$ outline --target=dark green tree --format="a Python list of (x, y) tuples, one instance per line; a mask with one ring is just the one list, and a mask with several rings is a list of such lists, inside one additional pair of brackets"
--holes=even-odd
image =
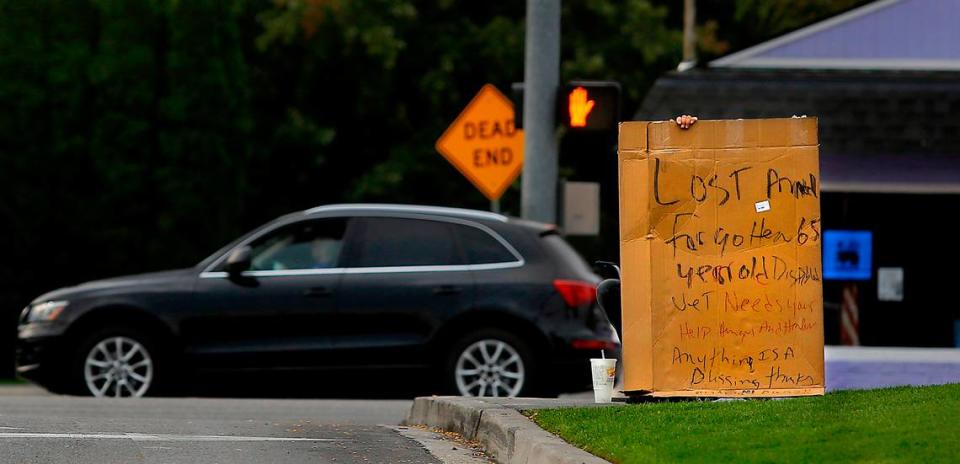
[[(0, 0), (0, 243), (5, 245), (0, 273), (0, 312), (6, 320), (0, 350), (9, 353), (17, 310), (45, 290), (101, 277), (190, 265), (240, 233), (279, 214), (319, 204), (344, 201), (398, 201), (486, 208), (488, 202), (432, 148), (436, 139), (483, 84), (491, 82), (504, 91), (523, 78), (524, 3), (427, 0)], [(611, 79), (624, 84), (623, 116), (629, 118), (653, 80), (676, 65), (680, 55), (680, 3), (661, 0), (563, 2), (561, 79)], [(706, 49), (740, 48), (860, 2), (738, 0), (732, 9), (729, 2), (699, 2)], [(583, 153), (571, 148), (560, 158), (565, 174), (595, 179), (609, 172), (613, 153)], [(520, 212), (517, 184), (503, 198), (507, 212)]]

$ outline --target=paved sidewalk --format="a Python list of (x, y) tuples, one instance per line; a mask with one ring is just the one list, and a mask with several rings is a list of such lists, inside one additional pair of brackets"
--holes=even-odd
[(952, 383), (960, 383), (960, 349), (948, 348), (869, 347), (853, 347), (829, 346), (825, 349), (825, 355), (827, 390), (866, 389), (908, 385), (932, 385)]
[[(867, 389), (909, 385), (915, 386), (960, 383), (960, 349), (950, 348), (879, 347), (825, 346), (825, 370), (827, 391), (855, 389)], [(586, 391), (561, 395), (561, 399), (580, 401), (593, 400), (593, 391)], [(624, 387), (620, 383), (614, 390), (618, 392)]]

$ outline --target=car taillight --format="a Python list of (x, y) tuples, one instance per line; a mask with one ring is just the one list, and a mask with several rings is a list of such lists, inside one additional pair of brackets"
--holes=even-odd
[(570, 308), (575, 308), (591, 304), (596, 300), (596, 289), (593, 284), (581, 281), (567, 280), (558, 279), (554, 281), (554, 286), (565, 302)]
[(597, 350), (614, 351), (619, 348), (619, 345), (615, 342), (607, 340), (588, 340), (578, 339), (572, 341), (571, 344), (574, 349), (581, 350)]

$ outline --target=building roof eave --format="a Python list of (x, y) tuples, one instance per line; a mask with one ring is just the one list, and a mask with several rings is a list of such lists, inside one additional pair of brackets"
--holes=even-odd
[(772, 49), (791, 43), (811, 35), (853, 20), (891, 6), (902, 0), (879, 0), (830, 18), (743, 50), (709, 62), (707, 66), (716, 68), (733, 67), (756, 67), (744, 65), (754, 60), (754, 57)]

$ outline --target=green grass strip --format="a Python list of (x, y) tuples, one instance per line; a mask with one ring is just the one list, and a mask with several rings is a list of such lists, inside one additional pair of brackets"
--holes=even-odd
[(919, 462), (923, 463), (960, 462), (960, 384), (942, 386), (889, 388), (879, 390), (834, 392), (824, 396), (779, 400), (749, 400), (745, 401), (652, 403), (595, 408), (571, 408), (528, 411), (528, 415), (543, 428), (588, 451), (616, 463), (681, 462), (756, 462), (784, 463), (857, 462), (868, 463)]

